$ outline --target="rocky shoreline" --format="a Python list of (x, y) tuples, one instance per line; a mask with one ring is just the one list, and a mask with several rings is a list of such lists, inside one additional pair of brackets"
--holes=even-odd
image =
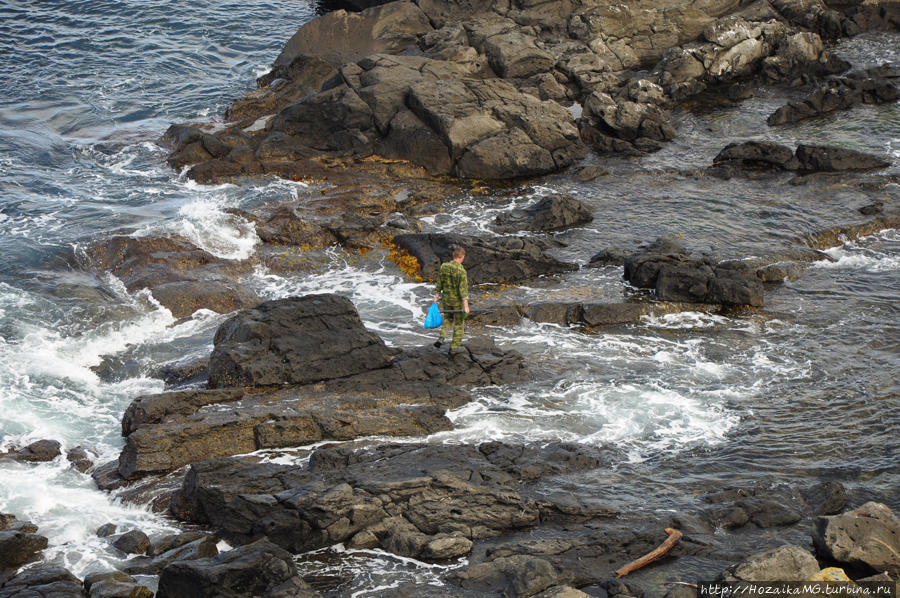
[[(59, 566), (33, 563), (48, 545), (37, 525), (0, 514), (0, 597), (323, 596), (340, 584), (310, 583), (297, 568), (297, 555), (340, 544), (349, 550), (374, 550), (427, 563), (463, 563), (445, 576), (443, 590), (398, 588), (384, 595), (539, 597), (697, 595), (696, 587), (662, 584), (646, 571), (620, 583), (615, 570), (660, 545), (668, 528), (685, 534), (678, 545), (646, 570), (660, 571), (681, 557), (714, 564), (723, 583), (820, 579), (831, 566), (853, 581), (896, 581), (900, 575), (900, 519), (876, 501), (860, 504), (836, 481), (801, 487), (746, 485), (698, 488), (684, 513), (628, 513), (582, 493), (566, 480), (615, 464), (615, 449), (571, 443), (454, 445), (420, 442), (423, 437), (453, 428), (447, 413), (471, 402), (473, 388), (521, 384), (540, 376), (518, 352), (495, 345), (489, 327), (518, 325), (523, 319), (593, 330), (680, 311), (765, 315), (766, 286), (794, 279), (840, 240), (900, 226), (898, 207), (874, 201), (853, 223), (797, 238), (794, 245), (749, 258), (692, 253), (675, 237), (637, 241), (633, 247), (602, 247), (576, 264), (555, 258), (559, 233), (592, 221), (591, 209), (572, 197), (557, 194), (498, 216), (491, 225), (498, 237), (432, 232), (422, 219), (439, 212), (446, 201), (578, 166), (587, 154), (642, 156), (675, 139), (672, 109), (705, 90), (718, 90), (740, 102), (754, 86), (774, 84), (812, 88), (806, 99), (785, 105), (769, 117), (770, 126), (819, 117), (860, 104), (894, 102), (900, 95), (897, 69), (889, 66), (855, 72), (829, 49), (829, 42), (865, 31), (900, 29), (900, 6), (895, 2), (756, 1), (499, 3), (403, 0), (339, 7), (300, 28), (253, 91), (230, 106), (224, 123), (174, 125), (166, 134), (170, 164), (201, 184), (252, 176), (276, 176), (322, 185), (320, 197), (301, 207), (290, 201), (232, 213), (254, 224), (260, 243), (249, 259), (222, 260), (183, 238), (118, 235), (94, 245), (76, 262), (82, 269), (111, 272), (131, 293), (145, 288), (178, 319), (204, 308), (232, 316), (216, 331), (210, 358), (162, 369), (168, 391), (135, 399), (122, 417), (123, 450), (117, 462), (96, 464), (89, 448), (77, 447), (66, 454), (74, 469), (91, 474), (100, 488), (172, 516), (185, 532), (152, 539), (139, 530), (98, 529), (128, 559), (121, 570), (77, 578)], [(326, 246), (362, 256), (382, 250), (412, 279), (429, 281), (453, 244), (466, 245), (470, 283), (502, 289), (474, 309), (464, 350), (452, 355), (430, 346), (392, 347), (364, 326), (352, 302), (338, 295), (318, 294), (264, 301), (241, 280), (260, 265), (274, 272), (317, 271)], [(724, 147), (707, 169), (683, 175), (726, 179), (794, 173), (797, 186), (830, 177), (829, 184), (874, 189), (899, 183), (894, 177), (869, 173), (891, 164), (883, 158), (830, 146), (749, 141)], [(503, 286), (605, 266), (623, 267), (626, 292), (613, 302), (566, 300), (521, 304), (504, 297)], [(765, 529), (774, 548), (755, 554), (722, 548), (722, 532), (739, 538)], [(23, 462), (50, 461), (60, 456), (60, 443), (47, 439), (0, 456)], [(99, 365), (97, 373), (115, 379), (118, 363)], [(265, 455), (283, 450), (292, 464), (269, 462)], [(603, 169), (587, 166), (572, 176), (601, 177)], [(236, 548), (219, 552), (220, 540)]]

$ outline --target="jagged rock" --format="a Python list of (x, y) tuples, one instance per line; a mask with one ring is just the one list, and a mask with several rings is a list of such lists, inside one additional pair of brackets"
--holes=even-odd
[(106, 523), (96, 530), (96, 535), (99, 537), (108, 537), (114, 535), (117, 531), (117, 525), (113, 523)]
[(387, 347), (377, 335), (366, 330), (350, 300), (336, 295), (310, 295), (262, 303), (254, 309), (244, 311), (227, 320), (216, 333), (209, 368), (209, 388), (248, 385), (259, 386), (310, 383), (332, 378), (345, 377), (368, 370), (387, 367), (397, 352)]
[(754, 581), (758, 582), (773, 581), (803, 581), (819, 571), (820, 567), (814, 556), (799, 546), (787, 545), (753, 555), (743, 562), (730, 568), (721, 575), (721, 580), (730, 582), (743, 581)]
[(462, 555), (474, 540), (533, 526), (553, 516), (577, 517), (610, 516), (612, 510), (536, 503), (517, 492), (518, 480), (536, 480), (545, 475), (596, 468), (601, 457), (596, 449), (574, 445), (552, 445), (545, 447), (516, 447), (491, 442), (480, 447), (412, 444), (375, 446), (361, 451), (347, 445), (316, 449), (307, 466), (278, 466), (245, 462), (235, 458), (194, 463), (172, 503), (172, 513), (184, 520), (214, 525), (230, 541), (243, 542), (262, 534), (294, 553), (355, 539), (370, 545), (374, 536), (382, 548), (421, 559), (437, 560)]
[(593, 217), (589, 208), (581, 202), (569, 196), (552, 195), (543, 198), (536, 203), (524, 209), (519, 209), (497, 216), (494, 222), (496, 229), (502, 232), (513, 232), (521, 230), (538, 231), (555, 231), (591, 222)]
[(804, 501), (793, 489), (787, 488), (770, 489), (762, 486), (757, 487), (728, 489), (705, 496), (703, 501), (715, 505), (706, 511), (706, 516), (715, 527), (736, 528), (751, 524), (761, 528), (766, 528), (794, 524), (802, 519), (801, 509)]
[(470, 567), (454, 575), (454, 581), (465, 589), (502, 592), (506, 596), (517, 597), (532, 596), (550, 587), (570, 581), (554, 568), (552, 564), (541, 558), (518, 555), (509, 557), (502, 557)]
[(549, 242), (521, 237), (505, 237), (490, 239), (451, 234), (422, 233), (397, 235), (392, 241), (419, 261), (422, 278), (433, 280), (442, 262), (449, 259), (451, 245), (462, 245), (466, 250), (466, 260), (464, 265), (467, 269), (469, 284), (494, 283), (519, 281), (543, 275), (577, 270), (577, 265), (561, 262), (543, 252), (552, 246)]
[(44, 567), (34, 567), (25, 569), (4, 583), (0, 589), (0, 598), (86, 598), (82, 582), (66, 569), (58, 566), (48, 566)]
[(638, 288), (654, 289), (657, 298), (664, 301), (706, 303), (711, 304), (763, 306), (763, 283), (750, 271), (738, 262), (732, 263), (721, 262), (717, 265), (708, 260), (690, 258), (682, 246), (671, 240), (661, 239), (627, 258), (624, 273), (625, 279)]
[(143, 532), (139, 530), (132, 530), (117, 537), (112, 543), (114, 547), (128, 554), (143, 554), (150, 548), (151, 544), (149, 537)]
[(839, 513), (845, 508), (849, 501), (849, 497), (846, 490), (842, 484), (837, 481), (827, 481), (815, 485), (809, 489), (804, 494), (804, 498), (809, 512), (816, 515), (834, 515)]
[(250, 595), (273, 598), (283, 584), (290, 583), (294, 592), (289, 594), (298, 598), (312, 598), (320, 595), (300, 580), (290, 553), (262, 538), (255, 543), (240, 547), (210, 558), (176, 562), (166, 567), (160, 575), (157, 598), (215, 598), (223, 596)]
[(712, 162), (715, 164), (738, 161), (743, 168), (757, 166), (772, 167), (789, 170), (796, 169), (797, 165), (792, 150), (788, 147), (771, 141), (749, 141), (729, 144), (719, 152)]
[(884, 504), (869, 501), (857, 509), (833, 516), (821, 516), (816, 519), (812, 537), (817, 551), (829, 560), (850, 565), (868, 567), (875, 572), (886, 571), (893, 576), (900, 574), (900, 519)]

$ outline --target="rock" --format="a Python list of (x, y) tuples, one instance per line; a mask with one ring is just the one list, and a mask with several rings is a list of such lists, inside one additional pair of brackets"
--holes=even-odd
[(58, 441), (52, 440), (39, 440), (28, 445), (12, 453), (11, 457), (16, 460), (24, 462), (49, 462), (61, 455), (61, 445)]
[(886, 167), (890, 165), (889, 162), (877, 156), (847, 149), (827, 146), (798, 145), (796, 152), (796, 157), (799, 162), (799, 170), (811, 172), (857, 170), (866, 170)]
[(763, 486), (727, 489), (705, 496), (703, 501), (715, 505), (706, 511), (706, 516), (715, 527), (736, 528), (751, 524), (761, 528), (767, 528), (794, 524), (802, 519), (801, 505), (804, 499), (793, 489), (784, 487), (770, 488)]
[(122, 436), (128, 436), (133, 432), (148, 424), (160, 423), (164, 418), (181, 415), (190, 415), (206, 405), (231, 403), (244, 398), (244, 391), (240, 389), (217, 389), (210, 390), (176, 391), (153, 395), (141, 396), (135, 399), (126, 410), (122, 420)]
[(96, 535), (99, 537), (108, 537), (114, 535), (117, 531), (117, 525), (113, 523), (106, 523), (96, 530)]
[(139, 584), (132, 576), (119, 572), (89, 574), (84, 580), (84, 586), (90, 598), (153, 598), (154, 594), (151, 589)]
[(393, 240), (395, 245), (415, 257), (420, 265), (421, 276), (428, 280), (433, 280), (442, 262), (449, 259), (451, 245), (462, 245), (466, 250), (466, 262), (469, 284), (512, 282), (534, 278), (538, 276), (577, 270), (577, 265), (562, 262), (543, 253), (552, 245), (540, 240), (521, 237), (506, 237), (487, 239), (453, 234), (420, 233), (397, 235)]
[(867, 567), (876, 572), (886, 571), (893, 576), (900, 574), (900, 519), (884, 504), (869, 501), (857, 509), (833, 516), (821, 516), (816, 519), (812, 537), (817, 550), (823, 557), (836, 562), (861, 567)]
[(67, 451), (66, 458), (78, 472), (84, 473), (88, 471), (93, 465), (92, 455), (84, 447), (78, 446)]
[(798, 102), (791, 102), (780, 108), (767, 118), (767, 123), (772, 126), (787, 124), (810, 118), (819, 117), (838, 110), (845, 110), (859, 104), (879, 104), (892, 102), (900, 98), (900, 89), (896, 83), (900, 78), (896, 69), (885, 66), (829, 79), (802, 100)]
[(150, 548), (151, 544), (149, 537), (145, 533), (138, 530), (132, 530), (117, 537), (112, 543), (114, 547), (128, 554), (143, 554)]
[(669, 240), (661, 239), (626, 259), (624, 274), (626, 280), (636, 287), (654, 289), (657, 298), (662, 301), (687, 302), (728, 305), (746, 305), (759, 307), (763, 305), (763, 283), (751, 272), (738, 263), (733, 264), (723, 263), (716, 264), (706, 259), (691, 259), (679, 244)]
[(812, 554), (798, 546), (787, 545), (753, 555), (743, 562), (730, 568), (722, 574), (721, 579), (728, 582), (745, 581), (763, 582), (768, 581), (805, 581), (820, 570), (818, 563)]
[(806, 502), (808, 511), (816, 515), (832, 515), (840, 513), (845, 508), (849, 501), (849, 497), (847, 492), (843, 485), (838, 481), (827, 481), (815, 485), (803, 493)]
[(266, 302), (251, 310), (245, 310), (226, 321), (216, 333), (209, 368), (209, 388), (246, 385), (257, 386), (310, 383), (332, 378), (344, 377), (389, 365), (396, 352), (388, 348), (378, 336), (366, 330), (353, 305), (347, 298), (334, 295), (310, 295)]
[[(480, 447), (418, 444), (378, 445), (362, 450), (340, 445), (315, 450), (307, 466), (279, 466), (246, 462), (236, 458), (214, 460), (193, 464), (172, 503), (172, 513), (182, 520), (211, 525), (230, 541), (242, 543), (262, 534), (291, 552), (302, 552), (351, 540), (371, 546), (375, 536), (381, 548), (418, 559), (441, 560), (465, 554), (477, 539), (534, 526), (555, 514), (562, 517), (562, 511), (551, 504), (540, 505), (517, 492), (519, 479), (535, 480), (543, 476), (598, 467), (600, 456), (599, 450), (575, 445), (551, 445), (544, 447), (519, 447), (490, 442)], [(576, 507), (567, 517), (591, 516)], [(611, 514), (609, 509), (590, 511), (596, 516)]]
[(628, 257), (633, 254), (633, 250), (618, 248), (606, 248), (591, 257), (586, 267), (620, 266), (624, 266)]
[(503, 595), (513, 597), (532, 596), (550, 587), (568, 581), (547, 561), (540, 558), (519, 555), (511, 557), (502, 557), (470, 567), (454, 575), (454, 581), (465, 589), (501, 591)]
[(147, 556), (143, 556), (132, 559), (122, 566), (123, 571), (132, 574), (157, 575), (168, 565), (177, 561), (186, 561), (213, 557), (220, 553), (217, 546), (218, 540), (215, 536), (198, 532), (190, 532), (174, 536), (167, 549), (165, 544), (152, 546), (147, 552)]
[(0, 598), (85, 598), (82, 582), (66, 569), (58, 566), (44, 566), (24, 569), (0, 586)]
[(556, 231), (591, 222), (593, 217), (589, 208), (581, 202), (569, 196), (552, 195), (543, 198), (536, 203), (524, 209), (520, 209), (497, 216), (494, 222), (496, 229), (502, 232), (513, 232), (521, 230), (538, 231)]
[(535, 595), (535, 598), (590, 598), (589, 594), (568, 586), (555, 586)]
[(115, 236), (89, 249), (92, 266), (99, 270), (108, 271), (121, 280), (130, 294), (149, 288), (156, 299), (171, 311), (176, 318), (189, 316), (198, 309), (204, 308), (221, 313), (228, 313), (242, 307), (256, 304), (259, 297), (235, 283), (237, 275), (248, 272), (252, 266), (249, 262), (220, 259), (180, 237), (160, 238)]
[(166, 567), (160, 575), (157, 598), (217, 598), (221, 596), (239, 596), (243, 595), (272, 596), (278, 587), (287, 582), (293, 582), (297, 591), (291, 595), (300, 598), (311, 598), (319, 595), (299, 579), (291, 554), (262, 538), (258, 541), (210, 558), (176, 562)]
[(28, 534), (34, 534), (39, 528), (31, 522), (18, 520), (15, 515), (0, 513), (0, 531), (17, 531)]
[(713, 160), (714, 164), (737, 161), (742, 168), (753, 167), (765, 167), (791, 170), (796, 168), (792, 149), (778, 143), (767, 141), (747, 141), (749, 142), (733, 143), (722, 149)]
[(12, 522), (4, 530), (0, 531), (0, 570), (15, 569), (25, 563), (35, 559), (40, 552), (48, 546), (48, 539), (43, 536), (36, 534), (37, 527), (25, 522)]

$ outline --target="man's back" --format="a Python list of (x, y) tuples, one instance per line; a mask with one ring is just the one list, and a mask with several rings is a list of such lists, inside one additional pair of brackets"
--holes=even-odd
[(468, 297), (467, 288), (468, 287), (466, 271), (462, 264), (456, 261), (450, 261), (442, 264), (439, 273), (439, 287), (443, 293), (444, 301), (456, 303), (460, 303)]

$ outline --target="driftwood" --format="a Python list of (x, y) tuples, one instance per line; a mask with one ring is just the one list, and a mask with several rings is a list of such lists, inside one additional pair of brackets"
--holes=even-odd
[(667, 539), (657, 548), (643, 556), (625, 565), (617, 570), (614, 574), (616, 578), (622, 577), (654, 561), (669, 552), (678, 542), (683, 536), (682, 532), (676, 529), (666, 527), (665, 531), (668, 535)]

